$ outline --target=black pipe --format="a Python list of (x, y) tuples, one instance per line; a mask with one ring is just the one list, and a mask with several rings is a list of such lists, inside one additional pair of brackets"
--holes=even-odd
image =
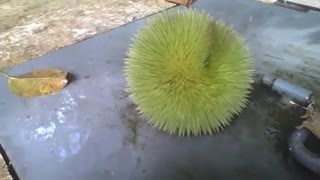
[(305, 147), (305, 143), (308, 138), (310, 138), (310, 135), (312, 135), (312, 132), (311, 132), (305, 128), (304, 128), (297, 130), (292, 133), (289, 139), (289, 149), (293, 155), (294, 158), (300, 163), (318, 175), (320, 175), (320, 155), (314, 153), (310, 151)]

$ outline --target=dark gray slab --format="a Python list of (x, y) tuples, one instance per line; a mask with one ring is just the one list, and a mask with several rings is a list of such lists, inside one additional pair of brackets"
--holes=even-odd
[[(296, 124), (298, 113), (291, 109), (286, 109), (266, 90), (257, 85), (248, 108), (239, 116), (229, 128), (217, 135), (187, 138), (171, 136), (158, 131), (139, 119), (130, 100), (124, 92), (123, 61), (131, 38), (139, 27), (145, 24), (143, 19), (51, 53), (31, 61), (6, 70), (9, 74), (19, 74), (42, 68), (55, 67), (73, 73), (77, 79), (58, 94), (29, 99), (22, 99), (11, 94), (6, 87), (6, 79), (0, 78), (1, 91), (0, 102), (1, 123), (0, 128), (0, 142), (5, 148), (21, 180), (91, 180), (120, 179), (164, 180), (194, 179), (239, 180), (246, 179), (301, 180), (316, 179), (309, 172), (292, 162), (287, 152), (286, 138)], [(319, 14), (305, 14), (295, 11), (251, 1), (237, 0), (200, 0), (193, 5), (197, 8), (202, 9), (231, 24), (246, 38), (256, 60), (259, 73), (269, 73), (276, 67), (291, 67), (294, 71), (297, 64), (302, 63), (300, 56), (312, 58), (319, 57), (319, 44), (316, 33), (312, 38), (305, 35), (319, 32)], [(307, 49), (308, 53), (297, 55), (296, 49), (287, 49), (288, 43), (297, 48)], [(320, 74), (315, 70), (312, 75), (316, 77)], [(291, 51), (296, 54), (287, 53)]]

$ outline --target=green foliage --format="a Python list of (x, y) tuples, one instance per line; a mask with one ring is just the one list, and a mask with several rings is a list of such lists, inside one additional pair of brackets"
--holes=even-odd
[(171, 134), (186, 135), (212, 134), (219, 131), (230, 124), (233, 116), (240, 113), (247, 104), (247, 98), (252, 88), (251, 83), (253, 82), (254, 66), (247, 47), (242, 39), (229, 27), (220, 21), (216, 21), (207, 14), (187, 8), (183, 10), (176, 10), (171, 13), (165, 12), (148, 21), (146, 25), (138, 31), (130, 47), (125, 64), (125, 74), (132, 100), (136, 103), (142, 116), (146, 118), (156, 127)]

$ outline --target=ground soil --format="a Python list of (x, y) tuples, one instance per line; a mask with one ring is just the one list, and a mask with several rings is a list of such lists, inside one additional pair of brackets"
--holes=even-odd
[(122, 25), (132, 21), (160, 11), (175, 5), (164, 0), (73, 0), (66, 1), (64, 0), (0, 0), (0, 69), (6, 68), (24, 62), (28, 60), (45, 54), (51, 51), (67, 46)]
[(0, 153), (0, 180), (12, 180), (12, 178), (8, 171), (8, 169), (4, 160), (2, 156), (1, 155)]

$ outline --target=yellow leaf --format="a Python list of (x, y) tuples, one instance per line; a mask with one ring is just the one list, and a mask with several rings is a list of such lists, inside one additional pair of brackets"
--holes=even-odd
[(314, 103), (311, 103), (311, 105), (310, 103), (306, 109), (306, 113), (303, 115), (299, 117), (303, 118), (308, 118), (313, 116), (313, 114), (315, 111), (314, 106), (313, 108)]
[(299, 117), (302, 118), (309, 118), (310, 116), (310, 112), (308, 111), (303, 115)]
[(312, 104), (310, 104), (307, 108), (307, 113), (303, 116), (307, 116), (310, 117), (310, 120), (307, 120), (303, 122), (300, 126), (297, 126), (297, 129), (305, 128), (312, 132), (314, 135), (320, 139), (320, 112), (313, 108)]
[(312, 132), (316, 137), (320, 139), (320, 121), (316, 119), (317, 120), (312, 120), (311, 122), (307, 121), (305, 121), (301, 124), (303, 125), (297, 126), (297, 129), (305, 128)]
[(8, 83), (10, 91), (15, 94), (18, 96), (25, 97), (32, 97), (50, 94), (52, 94), (61, 90), (64, 88), (68, 81), (66, 77), (69, 74), (58, 69), (42, 69), (18, 76), (10, 76), (2, 72), (1, 73), (8, 78)]

